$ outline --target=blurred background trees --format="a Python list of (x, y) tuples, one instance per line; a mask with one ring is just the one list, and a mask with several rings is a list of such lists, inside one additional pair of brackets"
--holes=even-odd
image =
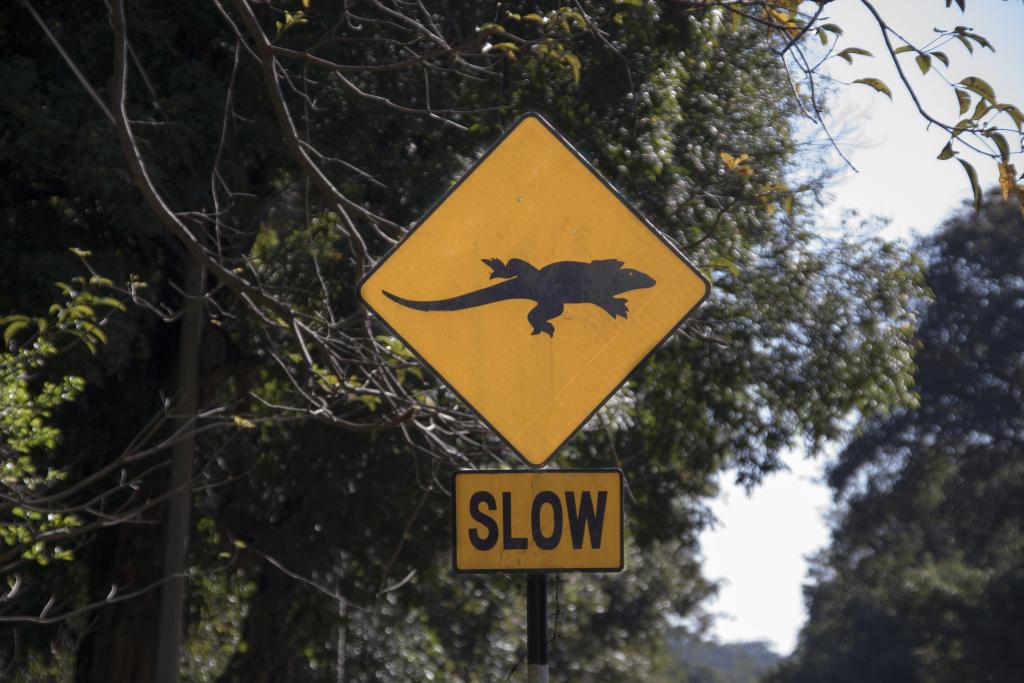
[[(454, 397), (356, 304), (357, 280), (521, 112), (541, 112), (714, 281), (714, 296), (567, 448), (558, 464), (622, 466), (628, 479), (629, 570), (616, 576), (561, 576), (552, 599), (555, 665), (565, 681), (642, 680), (664, 673), (666, 617), (679, 617), (696, 633), (704, 620), (699, 604), (714, 589), (702, 575), (695, 548), (719, 471), (733, 467), (748, 485), (781, 466), (780, 453), (802, 438), (813, 448), (842, 434), (852, 411), (867, 418), (912, 403), (914, 303), (923, 297), (919, 263), (897, 245), (822, 233), (811, 216), (828, 179), (827, 148), (799, 137), (796, 116), (825, 107), (824, 92), (792, 87), (795, 48), (819, 42), (822, 59), (835, 52), (839, 33), (792, 3), (661, 3), (575, 3), (542, 11), (477, 3), (251, 2), (89, 4), (23, 0), (0, 10), (1, 76), (9, 94), (0, 100), (1, 313), (4, 317), (2, 486), (0, 572), (8, 583), (0, 605), (0, 668), (13, 680), (152, 681), (168, 636), (168, 591), (184, 588), (184, 639), (177, 655), (182, 678), (195, 681), (500, 680), (523, 658), (521, 580), (450, 576), (447, 481), (455, 467), (491, 467), (515, 462)], [(53, 352), (41, 320), (60, 315), (67, 342)], [(989, 104), (978, 118), (1015, 115), (992, 96), (961, 87)], [(188, 542), (187, 563), (175, 566), (167, 557)], [(27, 410), (32, 441), (13, 410)], [(985, 134), (973, 124), (957, 141)]]
[(1022, 669), (1024, 626), (1024, 412), (1021, 399), (1024, 391), (1024, 221), (1017, 207), (1003, 202), (990, 193), (980, 214), (964, 212), (950, 219), (927, 243), (929, 300), (920, 303), (923, 312), (915, 384), (919, 405), (863, 421), (857, 437), (843, 450), (828, 476), (838, 504), (831, 545), (817, 559), (807, 594), (810, 616), (795, 654), (771, 681), (1012, 681)]

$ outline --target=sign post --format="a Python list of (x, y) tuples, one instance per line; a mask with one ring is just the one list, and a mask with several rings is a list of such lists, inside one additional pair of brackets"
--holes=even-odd
[[(520, 118), (369, 273), (359, 286), (360, 300), (531, 468), (542, 468), (626, 381), (628, 377), (706, 299), (711, 285), (665, 236), (649, 223), (543, 118), (530, 113)], [(577, 571), (618, 572), (624, 567), (622, 473), (618, 470), (472, 470), (453, 474), (453, 565), (455, 572), (527, 572), (528, 679), (532, 683), (548, 682), (546, 610), (547, 572)]]
[(528, 683), (548, 683), (548, 658), (547, 615), (547, 573), (530, 573), (527, 577), (527, 677)]
[(623, 479), (621, 470), (613, 469), (544, 470), (460, 470), (453, 475), (453, 566), (456, 572), (527, 572), (527, 667), (529, 683), (548, 682), (547, 587), (548, 571), (620, 571), (624, 562), (623, 515)]

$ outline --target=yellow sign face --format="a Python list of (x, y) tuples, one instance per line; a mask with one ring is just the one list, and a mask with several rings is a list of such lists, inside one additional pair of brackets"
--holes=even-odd
[(542, 466), (624, 382), (630, 373), (707, 297), (709, 282), (538, 116), (529, 115), (521, 119), (369, 274), (360, 287), (361, 300), (530, 465)]
[(453, 476), (453, 563), (455, 571), (472, 573), (542, 571), (620, 571), (624, 564), (622, 488), (622, 472), (616, 469), (593, 470), (574, 469), (570, 470), (458, 471)]

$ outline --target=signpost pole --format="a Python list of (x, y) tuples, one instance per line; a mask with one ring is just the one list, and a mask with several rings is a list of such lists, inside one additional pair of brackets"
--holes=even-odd
[(548, 683), (547, 595), (547, 573), (529, 573), (527, 577), (527, 675), (528, 683)]

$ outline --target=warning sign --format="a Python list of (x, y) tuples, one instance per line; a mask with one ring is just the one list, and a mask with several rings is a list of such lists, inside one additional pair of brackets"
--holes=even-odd
[(643, 218), (540, 117), (530, 115), (520, 120), (370, 273), (360, 286), (360, 298), (407, 346), (493, 428), (531, 466), (543, 465), (624, 382), (629, 374), (707, 297), (708, 283), (671, 243)]

